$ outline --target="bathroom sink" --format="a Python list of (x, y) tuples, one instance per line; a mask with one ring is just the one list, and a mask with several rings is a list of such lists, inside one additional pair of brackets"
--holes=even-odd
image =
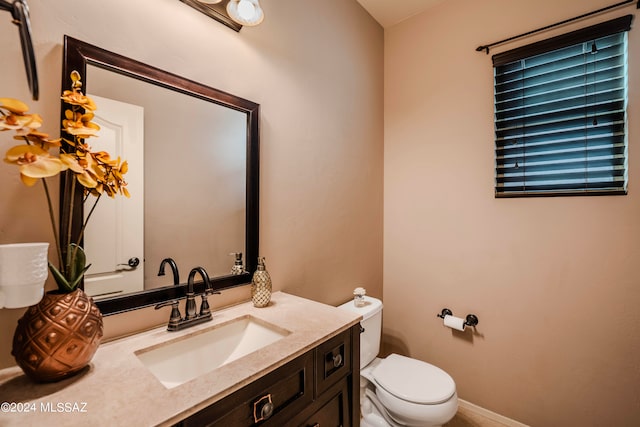
[(277, 326), (249, 316), (244, 316), (167, 342), (134, 352), (145, 367), (151, 371), (166, 388), (173, 388), (249, 354), (259, 350), (287, 336), (290, 332)]

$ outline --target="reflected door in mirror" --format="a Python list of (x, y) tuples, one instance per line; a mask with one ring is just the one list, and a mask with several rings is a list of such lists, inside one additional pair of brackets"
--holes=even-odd
[(84, 235), (84, 247), (87, 254), (87, 262), (92, 265), (85, 276), (85, 290), (88, 295), (99, 298), (144, 290), (144, 271), (142, 265), (127, 261), (144, 258), (144, 107), (94, 95), (90, 95), (98, 107), (94, 121), (101, 127), (99, 137), (91, 141), (95, 151), (106, 151), (129, 162), (129, 171), (126, 176), (131, 198), (110, 198), (104, 193), (92, 213), (92, 208), (96, 199), (90, 196), (85, 203), (84, 215), (93, 215)]

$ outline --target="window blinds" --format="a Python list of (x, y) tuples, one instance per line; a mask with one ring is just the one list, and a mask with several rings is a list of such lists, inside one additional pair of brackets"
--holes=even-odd
[(626, 166), (626, 108), (627, 98), (626, 33), (630, 28), (632, 15), (614, 20), (493, 56), (494, 65), (496, 186), (496, 197), (540, 195), (610, 194), (626, 194), (627, 179)]

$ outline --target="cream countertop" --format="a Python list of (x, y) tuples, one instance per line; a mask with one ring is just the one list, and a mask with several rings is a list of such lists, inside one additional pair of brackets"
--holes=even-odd
[[(129, 425), (142, 426), (171, 425), (221, 399), (357, 323), (361, 319), (357, 314), (281, 292), (275, 292), (270, 305), (265, 308), (256, 308), (249, 302), (213, 312), (213, 321), (178, 332), (167, 332), (165, 326), (101, 345), (87, 370), (71, 378), (52, 384), (35, 384), (26, 378), (18, 366), (0, 371), (0, 426), (28, 426)], [(292, 333), (261, 350), (229, 363), (186, 383), (171, 389), (166, 389), (135, 355), (136, 351), (247, 315), (274, 324)], [(6, 412), (6, 401), (10, 409), (21, 412)]]

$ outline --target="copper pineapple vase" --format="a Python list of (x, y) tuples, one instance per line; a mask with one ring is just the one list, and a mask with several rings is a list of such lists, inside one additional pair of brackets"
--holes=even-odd
[(80, 288), (70, 293), (47, 292), (38, 304), (31, 306), (19, 320), (13, 339), (12, 353), (17, 363), (28, 377), (37, 382), (54, 382), (75, 374), (89, 364), (99, 345), (103, 334), (102, 315), (91, 297), (87, 296)]

